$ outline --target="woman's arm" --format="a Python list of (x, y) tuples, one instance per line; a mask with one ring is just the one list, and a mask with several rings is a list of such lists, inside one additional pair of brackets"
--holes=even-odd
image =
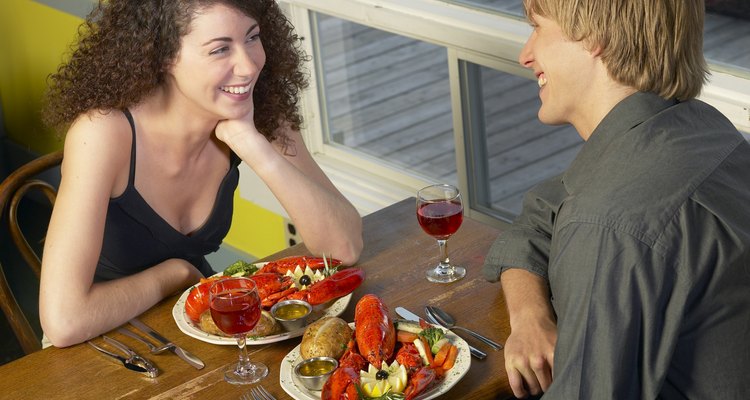
[(251, 126), (246, 125), (235, 130), (228, 130), (222, 121), (217, 128), (217, 137), (228, 145), (266, 184), (288, 213), (300, 233), (307, 248), (316, 255), (325, 254), (341, 260), (348, 265), (354, 264), (358, 259), (362, 249), (362, 224), (360, 215), (350, 202), (340, 193), (319, 167), (303, 143), (301, 134), (297, 131), (287, 130), (286, 147), (280, 140), (270, 143)]
[(102, 283), (92, 283), (101, 250), (107, 209), (110, 197), (120, 193), (127, 183), (130, 152), (121, 150), (131, 148), (130, 127), (122, 114), (114, 112), (107, 115), (95, 113), (80, 118), (70, 129), (66, 139), (61, 182), (45, 241), (40, 288), (40, 320), (45, 334), (55, 346), (61, 347), (75, 344), (112, 329), (143, 312), (168, 295), (198, 280), (201, 274), (191, 265), (184, 260), (170, 260), (133, 276)]

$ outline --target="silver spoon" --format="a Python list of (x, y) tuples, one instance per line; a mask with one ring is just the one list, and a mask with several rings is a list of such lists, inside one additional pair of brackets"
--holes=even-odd
[(430, 306), (425, 306), (425, 312), (432, 317), (442, 325), (449, 329), (454, 329), (461, 330), (471, 335), (477, 339), (485, 343), (494, 349), (499, 350), (503, 348), (502, 345), (472, 330), (459, 326), (455, 325), (455, 320), (448, 314), (444, 311), (436, 307)]
[[(470, 354), (480, 360), (482, 360), (486, 358), (487, 354), (483, 351), (471, 345), (469, 345)], [(428, 313), (426, 313), (426, 317), (427, 321), (435, 325), (441, 326), (441, 327), (445, 328), (434, 318), (432, 314)]]

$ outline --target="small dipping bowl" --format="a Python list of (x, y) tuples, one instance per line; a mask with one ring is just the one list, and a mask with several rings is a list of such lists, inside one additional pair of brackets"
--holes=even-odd
[(285, 300), (275, 304), (270, 311), (272, 315), (287, 331), (292, 332), (304, 328), (307, 324), (307, 317), (311, 314), (312, 308), (310, 304), (301, 300)]
[(338, 366), (338, 362), (336, 359), (329, 357), (314, 357), (302, 361), (294, 368), (294, 373), (297, 378), (308, 390), (315, 391), (321, 391), (325, 383), (333, 372)]

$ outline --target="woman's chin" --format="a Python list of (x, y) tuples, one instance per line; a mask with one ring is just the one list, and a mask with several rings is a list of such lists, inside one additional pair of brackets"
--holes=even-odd
[(223, 110), (220, 114), (220, 119), (233, 120), (239, 120), (243, 119), (253, 112), (253, 107), (245, 107), (243, 108), (236, 108), (228, 110)]

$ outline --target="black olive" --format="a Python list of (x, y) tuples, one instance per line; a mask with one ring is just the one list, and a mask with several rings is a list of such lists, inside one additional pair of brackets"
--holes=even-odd
[(306, 286), (311, 284), (312, 282), (311, 278), (307, 275), (304, 275), (300, 277), (299, 282), (301, 285), (305, 285)]
[(376, 379), (379, 380), (384, 380), (388, 378), (389, 377), (389, 373), (385, 370), (379, 370), (376, 374)]

